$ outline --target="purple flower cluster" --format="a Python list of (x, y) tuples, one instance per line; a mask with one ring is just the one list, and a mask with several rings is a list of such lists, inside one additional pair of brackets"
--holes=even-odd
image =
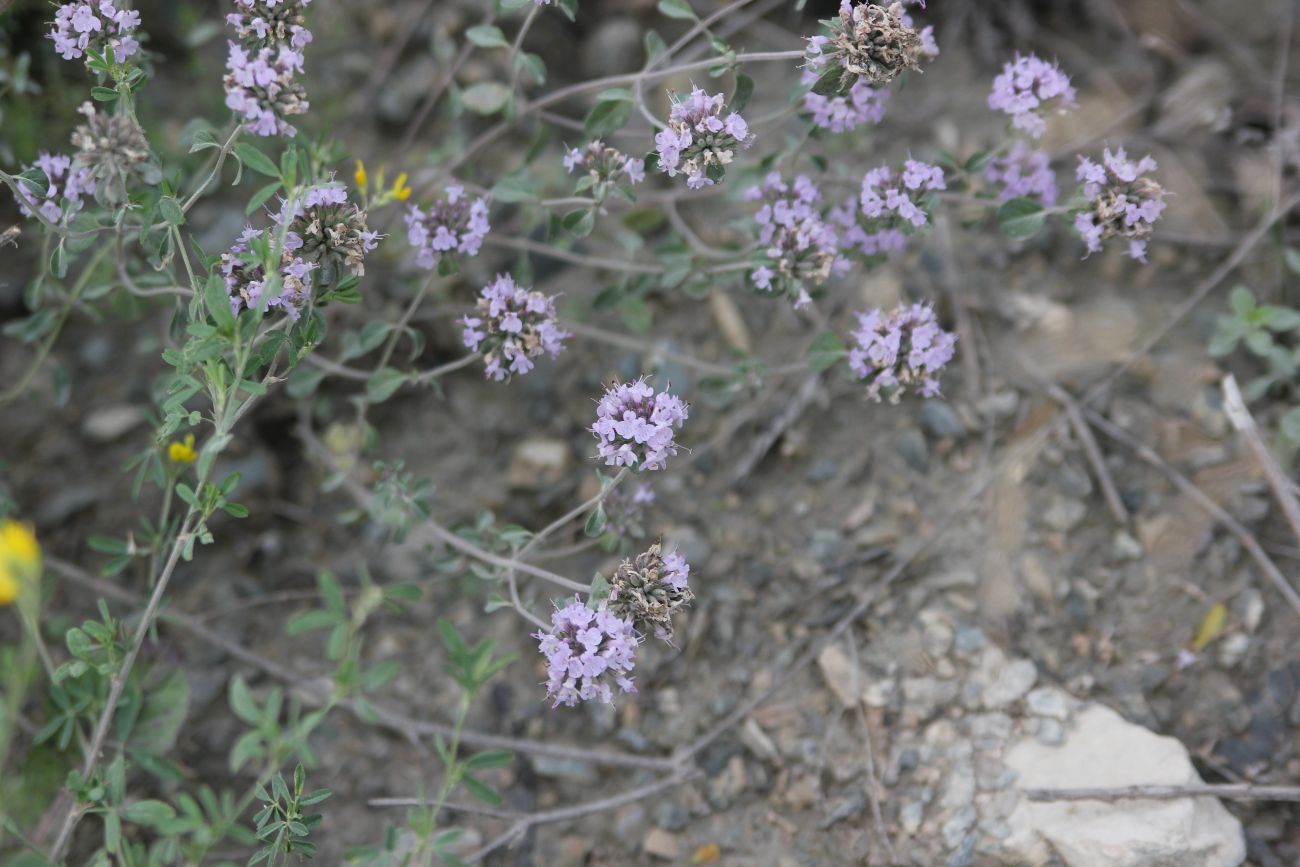
[(888, 314), (879, 309), (857, 312), (859, 326), (850, 334), (856, 344), (848, 352), (849, 366), (860, 379), (869, 380), (868, 397), (878, 401), (883, 391), (893, 403), (910, 387), (917, 388), (923, 397), (933, 397), (940, 393), (937, 374), (954, 356), (956, 336), (940, 327), (932, 308), (921, 304), (900, 307)]
[(724, 176), (726, 166), (732, 162), (737, 148), (748, 148), (754, 139), (745, 120), (736, 111), (724, 114), (724, 96), (720, 93), (711, 95), (696, 86), (686, 99), (678, 99), (674, 94), (668, 127), (656, 134), (659, 168), (673, 178), (680, 172), (686, 175), (688, 188), (698, 189), (715, 183)]
[[(254, 242), (264, 237), (264, 230), (246, 227), (236, 243), (221, 256), (219, 266), (230, 296), (232, 312), (237, 314), (243, 309), (257, 309), (267, 289), (268, 276), (261, 257), (252, 250)], [(266, 312), (279, 308), (295, 322), (311, 297), (311, 273), (317, 266), (297, 256), (294, 251), (302, 246), (300, 242), (292, 247), (287, 237), (281, 258), (280, 287), (277, 296), (266, 299)]]
[(1088, 254), (1099, 251), (1104, 239), (1117, 236), (1129, 240), (1128, 254), (1133, 258), (1145, 262), (1146, 240), (1164, 209), (1165, 190), (1156, 182), (1142, 173), (1157, 170), (1156, 161), (1149, 155), (1130, 161), (1122, 147), (1113, 153), (1107, 147), (1100, 164), (1080, 155), (1076, 178), (1083, 184), (1083, 194), (1088, 201), (1088, 208), (1075, 216), (1074, 227), (1086, 244)]
[(471, 352), (482, 352), (486, 365), (486, 375), (496, 381), (505, 381), (515, 374), (524, 375), (535, 367), (532, 359), (548, 352), (553, 359), (563, 350), (563, 341), (571, 335), (559, 327), (553, 298), (538, 291), (531, 291), (516, 285), (512, 277), (508, 275), (498, 275), (495, 281), (481, 290), (473, 315), (466, 315), (459, 321), (463, 328), (462, 340)]
[(630, 619), (618, 617), (606, 609), (591, 610), (576, 595), (573, 601), (552, 613), (550, 631), (533, 633), (539, 642), (539, 650), (547, 662), (547, 692), (554, 708), (562, 704), (571, 707), (581, 701), (593, 700), (612, 705), (615, 685), (625, 694), (637, 691), (629, 675), (634, 667), (638, 639)]
[(785, 183), (778, 172), (769, 173), (761, 186), (752, 187), (746, 194), (747, 200), (763, 202), (755, 216), (764, 262), (750, 274), (758, 289), (788, 295), (798, 308), (812, 301), (804, 284), (819, 285), (830, 277), (833, 270), (843, 270), (849, 263), (839, 255), (839, 241), (836, 231), (823, 217), (818, 207), (821, 192), (807, 176), (798, 175), (792, 184)]
[(428, 270), (436, 267), (444, 257), (455, 254), (471, 257), (476, 256), (489, 229), (487, 199), (479, 197), (471, 201), (460, 184), (453, 182), (447, 187), (444, 197), (424, 211), (416, 205), (411, 205), (405, 217), (409, 243), (418, 250), (417, 263)]
[(1004, 65), (1003, 70), (995, 79), (988, 100), (989, 108), (1005, 112), (1012, 117), (1012, 126), (1035, 138), (1041, 137), (1047, 128), (1042, 114), (1054, 103), (1060, 111), (1075, 103), (1075, 91), (1068, 78), (1056, 64), (1045, 61), (1034, 55), (1017, 56), (1015, 60)]
[(643, 525), (646, 508), (655, 502), (655, 494), (649, 483), (640, 483), (634, 485), (626, 484), (615, 488), (608, 493), (603, 504), (606, 516), (606, 530), (619, 537), (640, 537), (644, 535)]
[(665, 391), (657, 393), (642, 377), (636, 381), (611, 385), (598, 403), (597, 418), (590, 430), (598, 439), (598, 455), (609, 466), (626, 466), (646, 470), (663, 469), (667, 457), (677, 454), (674, 430), (681, 427), (688, 415), (687, 405), (679, 398)]
[(322, 266), (326, 281), (335, 282), (341, 270), (345, 269), (355, 276), (364, 275), (364, 255), (378, 247), (379, 233), (368, 229), (365, 212), (348, 199), (347, 190), (341, 183), (331, 182), (308, 187), (299, 198), (284, 201), (275, 219), (277, 225), (286, 227), (285, 250)]
[(652, 630), (657, 638), (670, 642), (673, 634), (672, 618), (676, 611), (690, 602), (695, 597), (688, 585), (690, 567), (679, 553), (662, 554), (660, 542), (655, 542), (644, 552), (631, 559), (623, 560), (608, 583), (609, 589), (606, 606), (609, 611), (618, 616), (630, 620), (634, 626), (646, 631)]
[[(598, 201), (603, 201), (610, 185), (617, 189), (627, 185), (640, 184), (645, 178), (644, 160), (631, 158), (600, 140), (594, 140), (584, 148), (573, 148), (567, 151), (563, 159), (564, 168), (570, 173), (580, 169), (584, 172), (577, 185), (577, 193), (593, 188), (593, 197)], [(626, 194), (630, 197), (630, 191), (624, 190)]]
[(983, 171), (983, 177), (986, 182), (996, 187), (999, 201), (1006, 201), (1014, 198), (1025, 197), (1036, 199), (1044, 208), (1055, 205), (1058, 194), (1056, 179), (1050, 165), (1050, 159), (1045, 151), (1031, 148), (1023, 139), (1016, 139), (1006, 154), (994, 157), (987, 163)]
[[(837, 134), (846, 132), (866, 124), (878, 124), (883, 120), (891, 91), (873, 86), (870, 82), (860, 79), (853, 84), (845, 95), (825, 95), (811, 90), (804, 95), (804, 108), (811, 114), (813, 125)], [(817, 74), (806, 69), (802, 79), (806, 85), (816, 83)]]
[(901, 172), (894, 172), (884, 165), (866, 172), (863, 177), (859, 196), (833, 208), (828, 216), (831, 222), (839, 228), (840, 238), (846, 248), (854, 249), (866, 258), (900, 250), (905, 246), (907, 235), (928, 223), (928, 194), (946, 189), (946, 183), (941, 169), (937, 166), (909, 159)]
[(116, 8), (114, 0), (85, 1), (61, 4), (55, 15), (48, 37), (54, 41), (58, 53), (66, 60), (81, 58), (89, 51), (98, 54), (111, 50), (116, 63), (121, 64), (139, 51), (139, 43), (134, 34), (140, 23), (139, 11)]
[(311, 0), (235, 0), (243, 11), (227, 15), (227, 23), (235, 29), (241, 42), (228, 41), (227, 73), (224, 78), (227, 107), (242, 116), (246, 128), (256, 136), (293, 136), (297, 131), (287, 118), (305, 113), (309, 107), (303, 86), (296, 78), (303, 70), (303, 50), (313, 36), (304, 25), (303, 9)]
[[(65, 225), (83, 208), (85, 198), (94, 194), (96, 186), (91, 170), (80, 166), (74, 166), (70, 157), (41, 151), (33, 166), (24, 166), (24, 171), (34, 168), (42, 169), (48, 180), (48, 187), (44, 196), (38, 197), (20, 181), (17, 185), (17, 200), (20, 212), (26, 216), (35, 216), (36, 211), (52, 224)], [(63, 202), (67, 203), (66, 217)]]

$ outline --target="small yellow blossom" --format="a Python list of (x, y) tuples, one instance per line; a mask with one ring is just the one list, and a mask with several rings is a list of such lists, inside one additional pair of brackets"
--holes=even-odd
[(354, 173), (354, 179), (358, 188), (362, 190), (366, 189), (368, 181), (368, 173), (361, 159), (356, 159), (356, 169)]
[(406, 201), (410, 196), (413, 190), (407, 185), (408, 173), (401, 173), (397, 178), (393, 185), (391, 191), (393, 198), (399, 201)]
[(168, 457), (174, 464), (191, 464), (195, 462), (198, 456), (195, 446), (195, 435), (187, 434), (182, 441), (174, 441), (168, 445)]
[(0, 526), (0, 606), (9, 605), (18, 598), (24, 578), (34, 579), (39, 571), (41, 556), (39, 545), (32, 530), (28, 525), (12, 520), (6, 520)]

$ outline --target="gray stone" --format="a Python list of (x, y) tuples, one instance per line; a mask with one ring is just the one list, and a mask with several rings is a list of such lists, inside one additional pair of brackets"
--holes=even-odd
[(928, 400), (923, 403), (921, 414), (921, 423), (925, 430), (936, 438), (959, 438), (965, 435), (966, 429), (958, 413), (946, 402), (939, 400)]
[(599, 776), (591, 763), (582, 760), (557, 758), (543, 755), (539, 755), (533, 759), (533, 767), (537, 774), (541, 776), (572, 780), (585, 783), (595, 783)]
[(1008, 705), (1025, 695), (1033, 686), (1037, 678), (1037, 668), (1031, 660), (1020, 659), (1012, 661), (1003, 668), (985, 691), (983, 697), (984, 706), (989, 709), (998, 709)]
[(743, 758), (738, 755), (733, 755), (721, 772), (708, 783), (708, 799), (713, 806), (719, 809), (725, 809), (733, 804), (748, 786), (748, 776)]
[(974, 807), (969, 805), (959, 810), (943, 824), (941, 830), (945, 843), (949, 849), (955, 849), (960, 845), (967, 831), (974, 825), (977, 815)]
[(657, 826), (670, 831), (678, 831), (683, 829), (689, 824), (691, 817), (690, 811), (679, 804), (672, 802), (662, 802), (655, 808), (654, 821)]
[(1062, 691), (1053, 687), (1040, 687), (1030, 691), (1026, 696), (1026, 706), (1029, 712), (1035, 716), (1046, 717), (1062, 721), (1068, 718), (1070, 711), (1070, 698)]
[(140, 407), (129, 405), (118, 405), (95, 409), (88, 414), (82, 425), (82, 432), (93, 441), (101, 443), (111, 442), (121, 437), (144, 421), (144, 412)]
[(969, 728), (971, 740), (977, 748), (984, 750), (1000, 749), (1010, 738), (1013, 727), (1013, 720), (1008, 715), (1001, 713), (988, 713), (970, 716), (969, 721)]
[(919, 801), (909, 801), (900, 809), (899, 818), (900, 823), (906, 833), (913, 836), (920, 829), (924, 816), (925, 805)]
[(844, 538), (837, 530), (821, 528), (813, 530), (808, 551), (814, 559), (823, 566), (830, 566), (842, 559), (844, 548)]
[(958, 654), (962, 656), (970, 656), (982, 650), (987, 644), (987, 639), (983, 631), (979, 627), (964, 625), (959, 625), (955, 632), (955, 647)]
[(913, 429), (908, 429), (897, 436), (896, 445), (905, 462), (916, 472), (924, 474), (928, 472), (929, 466), (929, 452), (927, 443), (920, 431)]
[(1055, 719), (1043, 718), (1038, 720), (1035, 735), (1039, 742), (1049, 745), (1058, 745), (1063, 743), (1065, 739), (1065, 731), (1061, 722)]
[(1042, 515), (1043, 521), (1048, 527), (1061, 532), (1068, 532), (1078, 526), (1087, 515), (1087, 506), (1082, 500), (1058, 496), (1054, 498)]

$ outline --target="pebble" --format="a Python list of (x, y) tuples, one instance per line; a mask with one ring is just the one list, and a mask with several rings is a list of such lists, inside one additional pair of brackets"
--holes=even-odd
[(748, 784), (748, 777), (744, 761), (739, 755), (733, 755), (720, 774), (709, 781), (708, 790), (708, 799), (717, 809), (725, 809), (733, 804), (738, 797), (744, 792)]
[(844, 538), (837, 530), (820, 528), (812, 530), (809, 552), (812, 557), (823, 566), (831, 566), (842, 559), (844, 548)]
[(513, 488), (533, 488), (557, 483), (567, 475), (572, 456), (568, 443), (561, 439), (536, 437), (523, 441), (514, 451), (507, 470), (507, 481)]
[(925, 430), (937, 438), (960, 438), (966, 434), (965, 427), (958, 413), (946, 402), (939, 400), (928, 400), (923, 403), (921, 414), (921, 423)]
[(906, 833), (913, 835), (919, 831), (924, 817), (924, 804), (919, 801), (910, 801), (900, 809), (899, 816), (900, 823)]
[(968, 657), (977, 653), (987, 645), (987, 639), (983, 631), (979, 627), (964, 625), (959, 625), (955, 631), (955, 648), (958, 655)]
[(1007, 741), (1011, 734), (1013, 727), (1013, 722), (1010, 716), (1002, 713), (975, 714), (969, 718), (970, 734), (971, 740), (977, 748), (987, 750), (998, 749)]
[[(831, 644), (822, 650), (817, 659), (819, 669), (827, 685), (845, 708), (851, 708), (857, 703), (859, 696), (853, 689), (855, 682), (853, 664), (845, 651), (837, 644)], [(856, 682), (861, 687), (861, 677), (860, 672)]]
[(929, 454), (927, 442), (919, 430), (910, 429), (902, 432), (897, 438), (896, 445), (905, 462), (915, 471), (922, 474), (927, 473), (929, 468)]
[(589, 762), (576, 759), (564, 759), (541, 755), (533, 759), (533, 767), (537, 774), (543, 776), (573, 780), (586, 783), (593, 783), (597, 781), (598, 775), (594, 766)]
[(1002, 669), (989, 687), (984, 692), (983, 699), (985, 708), (994, 709), (1005, 707), (1026, 694), (1033, 686), (1037, 678), (1037, 668), (1031, 660), (1014, 660)]
[(1112, 544), (1112, 555), (1116, 561), (1131, 561), (1140, 559), (1144, 553), (1143, 545), (1127, 531), (1119, 530), (1115, 534)]
[(1019, 396), (1017, 392), (1010, 390), (990, 393), (976, 402), (976, 408), (983, 416), (993, 418), (1009, 418), (1015, 414), (1019, 403)]
[(673, 802), (662, 802), (655, 808), (654, 821), (657, 826), (669, 831), (679, 831), (683, 829), (689, 824), (691, 817), (690, 811), (683, 806)]
[(915, 714), (918, 720), (925, 720), (952, 701), (958, 696), (959, 688), (956, 683), (928, 677), (907, 678), (902, 681), (902, 689), (908, 710)]
[(941, 832), (949, 849), (957, 848), (961, 843), (966, 833), (973, 825), (977, 817), (974, 807), (968, 805), (957, 812), (942, 825)]
[(1233, 599), (1231, 607), (1234, 617), (1240, 621), (1248, 633), (1253, 633), (1258, 629), (1263, 617), (1265, 606), (1262, 594), (1256, 588), (1247, 588)]
[(1069, 532), (1079, 525), (1087, 515), (1087, 506), (1082, 500), (1057, 496), (1053, 498), (1047, 509), (1043, 513), (1043, 521), (1048, 527), (1063, 532)]
[(1039, 717), (1046, 717), (1061, 721), (1067, 720), (1069, 713), (1069, 700), (1066, 694), (1060, 690), (1052, 687), (1040, 687), (1030, 691), (1026, 697), (1026, 705), (1030, 713)]
[(784, 794), (784, 802), (791, 808), (795, 810), (805, 810), (817, 803), (820, 788), (818, 779), (815, 775), (809, 774), (800, 777), (787, 788)]
[(1065, 743), (1065, 731), (1061, 722), (1057, 720), (1048, 718), (1038, 719), (1035, 735), (1038, 741), (1045, 744), (1055, 746)]
[(1238, 632), (1225, 637), (1218, 645), (1218, 661), (1224, 668), (1233, 668), (1243, 660), (1250, 646), (1250, 638), (1246, 634)]
[(116, 440), (144, 421), (145, 415), (140, 407), (129, 405), (118, 405), (95, 409), (86, 418), (82, 426), (83, 435), (96, 442), (104, 443)]
[(666, 860), (674, 860), (678, 857), (680, 848), (677, 836), (661, 828), (653, 828), (645, 836), (642, 842), (642, 849), (646, 854)]
[(835, 478), (840, 472), (840, 466), (837, 461), (827, 458), (821, 458), (812, 463), (804, 475), (807, 481), (816, 483), (829, 481)]
[(1093, 490), (1093, 484), (1090, 476), (1085, 470), (1076, 464), (1068, 461), (1061, 464), (1054, 473), (1053, 478), (1061, 493), (1072, 498), (1083, 498), (1089, 496)]
[(968, 764), (963, 763), (952, 765), (948, 771), (940, 801), (941, 805), (946, 808), (953, 809), (965, 806), (973, 801), (976, 790), (976, 780), (973, 768)]

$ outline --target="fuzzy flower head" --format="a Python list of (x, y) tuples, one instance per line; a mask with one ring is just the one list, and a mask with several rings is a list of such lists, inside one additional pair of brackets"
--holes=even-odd
[(656, 638), (671, 642), (673, 634), (672, 618), (674, 613), (693, 599), (694, 595), (687, 583), (690, 567), (679, 553), (662, 554), (660, 542), (656, 542), (635, 558), (623, 560), (609, 581), (609, 593), (606, 603), (608, 610), (618, 616), (629, 620), (637, 627), (647, 632), (652, 630)]
[(86, 120), (76, 127), (70, 140), (77, 149), (73, 165), (89, 170), (95, 182), (93, 189), (97, 199), (108, 206), (118, 204), (126, 199), (128, 185), (134, 177), (146, 184), (157, 184), (161, 179), (161, 169), (150, 149), (144, 131), (133, 117), (127, 114), (97, 111), (92, 103), (86, 102), (77, 110)]
[(320, 267), (323, 282), (336, 283), (344, 269), (358, 277), (364, 274), (364, 255), (377, 247), (380, 234), (367, 228), (366, 213), (348, 199), (347, 190), (341, 183), (331, 182), (310, 187), (297, 198), (285, 201), (276, 217), (276, 223), (287, 227), (285, 250)]
[[(426, 210), (411, 204), (405, 218), (409, 243), (418, 250), (417, 263), (428, 270), (441, 266), (447, 274), (456, 255), (467, 257), (476, 256), (486, 235), (490, 231), (487, 200), (483, 197), (470, 199), (461, 185), (453, 182), (447, 188), (443, 197)], [(442, 267), (444, 259), (448, 264)]]
[[(867, 124), (878, 124), (883, 120), (891, 91), (873, 85), (865, 79), (858, 79), (844, 95), (819, 93), (811, 89), (804, 96), (804, 108), (811, 116), (811, 121), (816, 127), (838, 134), (847, 132)], [(815, 84), (818, 78), (817, 73), (805, 68), (802, 82), (809, 85)]]
[(1157, 170), (1156, 161), (1149, 155), (1130, 161), (1122, 147), (1113, 153), (1107, 147), (1100, 164), (1080, 155), (1076, 178), (1083, 184), (1083, 195), (1088, 201), (1087, 209), (1075, 215), (1074, 226), (1086, 244), (1088, 254), (1099, 251), (1105, 239), (1117, 236), (1129, 240), (1128, 255), (1145, 263), (1146, 240), (1165, 207), (1164, 198), (1166, 191), (1156, 182), (1143, 173)]
[(24, 171), (39, 167), (49, 181), (45, 195), (40, 196), (20, 181), (18, 186), (17, 200), (20, 212), (26, 216), (33, 217), (37, 212), (51, 223), (62, 226), (70, 222), (83, 207), (87, 196), (94, 195), (95, 182), (91, 171), (85, 167), (74, 166), (71, 157), (41, 151), (35, 163), (24, 167)]
[(309, 107), (304, 86), (296, 79), (303, 69), (303, 53), (288, 43), (242, 45), (230, 40), (228, 44), (227, 71), (223, 80), (226, 96), (225, 105), (240, 116), (246, 129), (256, 136), (294, 136), (297, 130), (287, 119), (306, 113)]
[(831, 209), (829, 219), (838, 229), (844, 248), (854, 250), (866, 259), (903, 249), (909, 236), (928, 224), (930, 211), (933, 206), (933, 193), (947, 189), (942, 169), (937, 166), (909, 159), (900, 172), (883, 166), (864, 173), (858, 197)]
[(66, 60), (79, 59), (89, 53), (106, 55), (110, 52), (115, 63), (121, 64), (139, 51), (139, 43), (134, 34), (140, 23), (140, 16), (138, 11), (118, 8), (113, 0), (86, 0), (82, 2), (63, 3), (58, 9), (47, 37), (54, 41), (57, 53)]
[(553, 298), (540, 292), (517, 286), (510, 275), (504, 274), (481, 290), (474, 312), (461, 318), (463, 342), (470, 351), (482, 353), (486, 366), (486, 376), (497, 381), (506, 381), (513, 375), (523, 375), (534, 369), (533, 359), (545, 353), (555, 359), (563, 349), (563, 342), (571, 335), (559, 327)]
[(1006, 154), (991, 158), (983, 170), (983, 179), (995, 189), (999, 202), (1022, 197), (1035, 199), (1045, 208), (1053, 206), (1056, 202), (1058, 194), (1057, 183), (1046, 152), (1032, 148), (1022, 139), (1016, 139)]
[(551, 613), (551, 631), (534, 633), (547, 666), (547, 692), (553, 706), (575, 706), (582, 700), (613, 704), (614, 687), (625, 693), (633, 693), (637, 691), (629, 675), (634, 667), (638, 639), (631, 621), (616, 615), (606, 608), (591, 610), (576, 595), (573, 601)]
[(581, 174), (574, 191), (579, 193), (591, 189), (593, 197), (598, 201), (603, 201), (611, 188), (616, 190), (629, 200), (633, 198), (631, 186), (641, 183), (645, 178), (644, 160), (631, 158), (600, 140), (591, 141), (585, 148), (572, 148), (567, 151), (563, 160), (566, 171), (570, 173), (578, 170)]
[(613, 383), (598, 402), (596, 421), (590, 429), (598, 440), (598, 456), (608, 466), (626, 466), (644, 470), (663, 469), (668, 457), (676, 454), (678, 450), (674, 432), (684, 424), (688, 414), (688, 407), (682, 400), (666, 391), (657, 392), (642, 378), (629, 383)]
[(0, 524), (0, 606), (6, 606), (17, 600), (25, 587), (34, 585), (39, 579), (41, 560), (41, 550), (34, 533), (29, 525), (10, 519), (4, 519)]
[(882, 392), (895, 403), (910, 388), (918, 390), (923, 397), (932, 397), (940, 394), (938, 374), (954, 355), (956, 336), (941, 329), (932, 308), (921, 304), (900, 307), (888, 314), (879, 309), (857, 312), (859, 325), (850, 335), (855, 344), (848, 352), (848, 365), (858, 377), (868, 382), (868, 397), (879, 402)]
[(826, 22), (831, 36), (808, 37), (805, 54), (806, 68), (819, 75), (813, 90), (822, 95), (844, 95), (857, 80), (878, 85), (888, 84), (906, 70), (919, 68), (920, 61), (939, 53), (930, 28), (918, 30), (899, 2), (886, 6), (842, 0), (838, 17)]
[(603, 504), (606, 517), (605, 530), (620, 538), (634, 537), (639, 538), (645, 535), (644, 526), (646, 510), (657, 498), (649, 483), (630, 484), (626, 483), (608, 492)]
[(810, 301), (806, 286), (817, 286), (826, 281), (835, 270), (843, 270), (849, 263), (838, 255), (839, 241), (836, 231), (823, 217), (818, 205), (821, 192), (808, 177), (799, 174), (790, 185), (783, 181), (778, 172), (771, 172), (762, 184), (747, 191), (746, 199), (762, 202), (755, 216), (763, 261), (750, 275), (758, 289), (788, 295), (799, 308)]
[(673, 103), (667, 128), (659, 132), (655, 137), (659, 168), (671, 177), (681, 173), (686, 175), (688, 188), (697, 189), (711, 185), (722, 179), (738, 148), (748, 148), (755, 138), (738, 112), (724, 112), (724, 96), (720, 93), (711, 95), (696, 86), (686, 99), (670, 94)]
[[(311, 297), (312, 287), (311, 274), (317, 265), (298, 256), (287, 238), (281, 257), (278, 286), (268, 287), (268, 275), (264, 263), (273, 237), (263, 230), (247, 227), (234, 245), (221, 256), (218, 267), (223, 276), (230, 298), (232, 312), (237, 314), (244, 309), (256, 309), (264, 302), (266, 311), (281, 310), (291, 319), (296, 321)], [(276, 293), (273, 298), (267, 295), (268, 288)]]
[(1034, 55), (1018, 56), (1013, 61), (1005, 64), (1002, 71), (995, 79), (987, 101), (990, 109), (1003, 111), (1012, 117), (1012, 126), (1033, 138), (1041, 137), (1047, 127), (1043, 115), (1054, 108), (1059, 112), (1075, 104), (1075, 91), (1058, 65), (1043, 60)]
[(239, 11), (226, 15), (227, 24), (234, 29), (238, 38), (243, 45), (252, 49), (258, 49), (286, 44), (296, 51), (301, 51), (312, 39), (312, 35), (305, 25), (305, 9), (312, 0), (233, 0)]

